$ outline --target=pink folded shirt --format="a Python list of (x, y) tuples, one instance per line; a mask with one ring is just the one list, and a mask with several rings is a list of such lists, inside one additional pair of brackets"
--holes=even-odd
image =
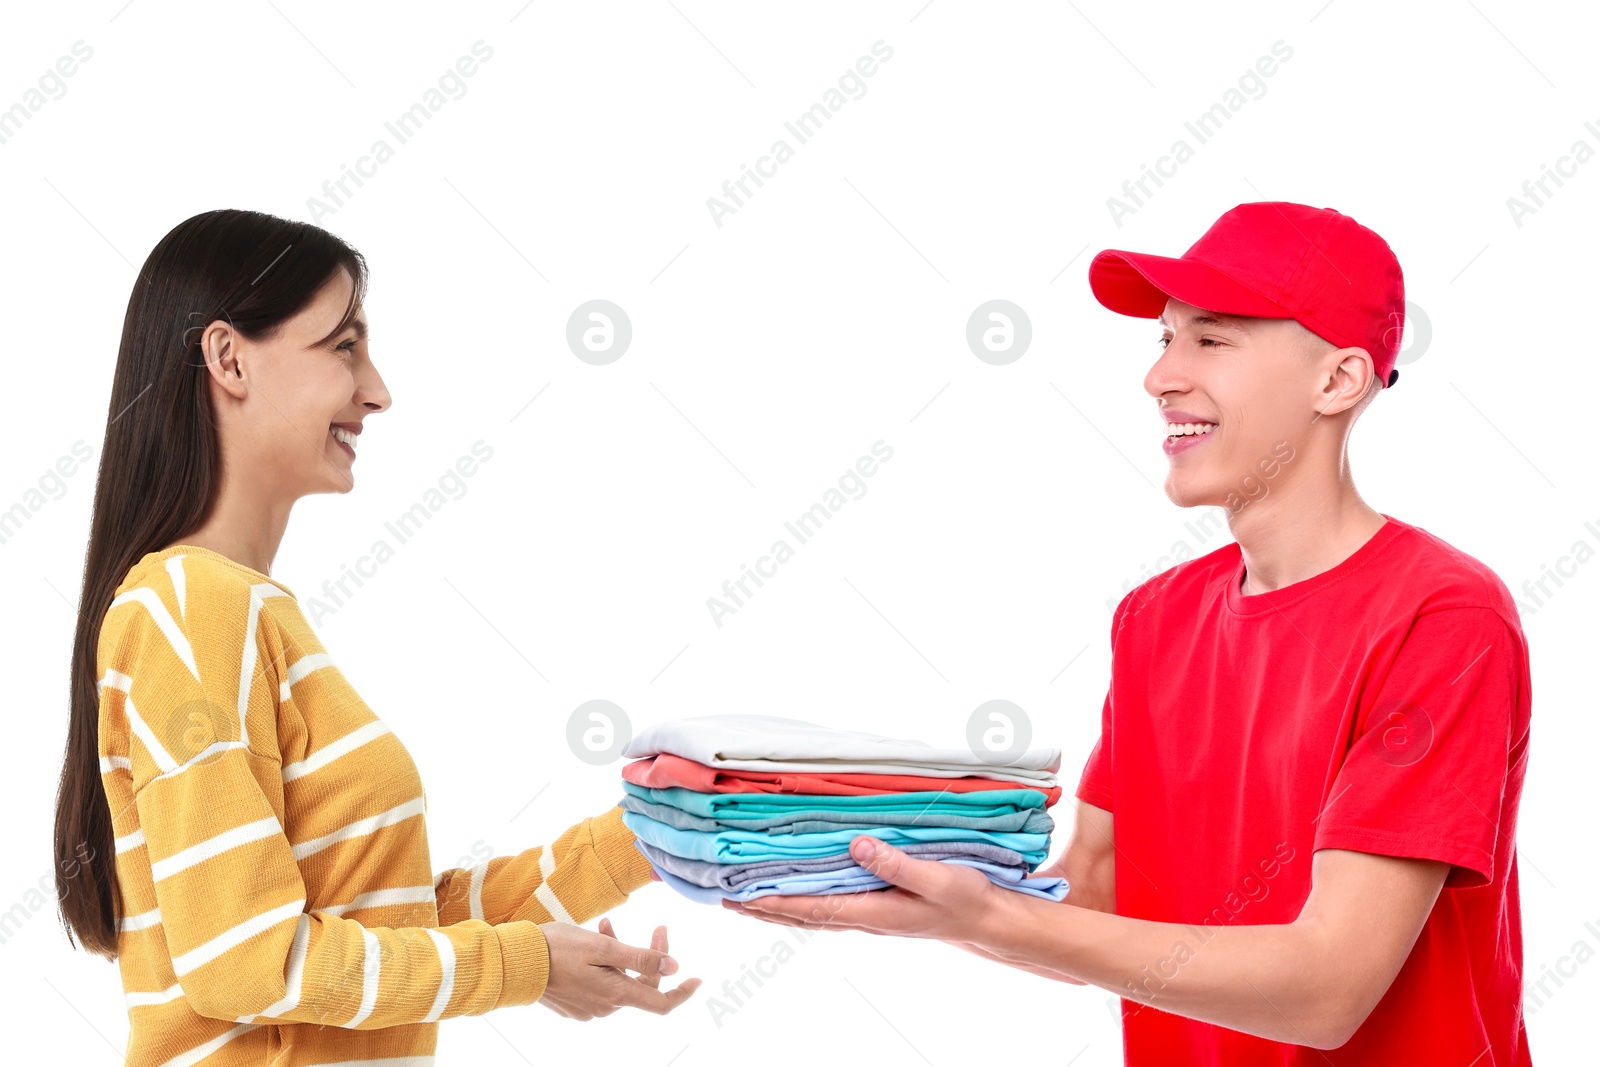
[(785, 793), (827, 795), (863, 795), (944, 790), (960, 793), (1002, 789), (1035, 788), (1046, 794), (1046, 808), (1056, 804), (1062, 793), (1061, 786), (1033, 786), (1023, 782), (994, 780), (975, 776), (957, 777), (929, 777), (858, 772), (821, 774), (735, 770), (712, 767), (665, 752), (623, 765), (622, 777), (633, 784), (655, 788), (680, 787), (704, 793)]

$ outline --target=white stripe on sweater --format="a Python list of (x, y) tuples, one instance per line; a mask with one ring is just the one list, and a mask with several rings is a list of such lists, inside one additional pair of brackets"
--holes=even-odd
[(371, 1015), (376, 1003), (381, 969), (381, 946), (375, 934), (369, 930), (362, 929), (364, 945), (362, 1000), (353, 1018), (342, 1026), (355, 1029)]
[(310, 915), (302, 912), (298, 921), (286, 974), (286, 992), (282, 999), (257, 1014), (238, 1018), (238, 1022), (252, 1022), (259, 1018), (279, 1016), (299, 1006), (302, 990), (305, 963), (308, 949)]
[(348, 903), (321, 907), (314, 910), (330, 915), (341, 916), (353, 911), (404, 904), (417, 904), (437, 901), (434, 886), (421, 886), (378, 889), (359, 894)]
[(441, 967), (441, 980), (433, 1005), (423, 1022), (436, 1022), (448, 1005), (451, 996), (456, 966), (456, 957), (453, 946), (448, 937), (435, 928), (425, 927), (425, 931), (434, 942), (439, 955)]
[(259, 591), (261, 584), (252, 586), (242, 647), (240, 669), (237, 690), (237, 709), (239, 721), (239, 738), (248, 746), (247, 712), (257, 656), (256, 639), (257, 622), (262, 608), (262, 600)]
[[(103, 692), (106, 685), (128, 694), (124, 705), (131, 732), (139, 738), (160, 770), (156, 778), (163, 777), (175, 771), (180, 771), (217, 751), (234, 747), (245, 748), (245, 742), (216, 742), (179, 765), (138, 711), (131, 697), (132, 676), (108, 668), (104, 676), (97, 684), (97, 691)], [(131, 769), (131, 757), (113, 755), (100, 757), (100, 768), (103, 773), (117, 769)]]
[(181, 984), (175, 983), (164, 991), (154, 992), (129, 992), (125, 994), (125, 1000), (128, 1007), (151, 1006), (170, 1002), (183, 995)]
[(189, 670), (196, 681), (200, 681), (197, 667), (187, 638), (175, 622), (155, 591), (148, 587), (141, 586), (133, 588), (114, 598), (107, 610), (125, 603), (136, 602), (144, 606), (179, 658)]
[(370, 833), (424, 812), (424, 800), (420, 796), (376, 815), (358, 820), (328, 834), (293, 845), (293, 856), (297, 861), (302, 860), (340, 842)]
[(165, 566), (173, 586), (180, 614), (180, 619), (186, 619), (186, 578), (182, 562), (185, 554), (179, 554), (167, 560)]
[(235, 827), (179, 851), (168, 857), (151, 862), (153, 880), (160, 881), (234, 848), (282, 832), (276, 816), (270, 816)]
[(127, 835), (114, 839), (114, 851), (119, 854), (144, 845), (145, 841), (143, 832), (141, 828)]
[(286, 974), (286, 990), (284, 998), (255, 1015), (238, 1018), (238, 1022), (252, 1022), (259, 1018), (279, 1016), (298, 1007), (301, 997), (305, 962), (308, 948), (310, 916), (302, 911), (298, 921)]
[(550, 886), (548, 880), (554, 872), (556, 864), (551, 847), (547, 846), (541, 850), (540, 863), (541, 882), (534, 891), (534, 896), (546, 909), (555, 921), (576, 925), (575, 921)]
[(328, 653), (314, 653), (303, 656), (290, 665), (280, 685), (280, 700), (287, 701), (291, 696), (291, 686), (317, 670), (335, 665)]
[(170, 771), (164, 772), (153, 776), (148, 784), (160, 781), (168, 781), (192, 767), (202, 765), (208, 761), (208, 756), (232, 749), (242, 749), (246, 747), (242, 742), (234, 741), (219, 741), (213, 743)]
[(117, 923), (119, 931), (135, 931), (147, 928), (159, 924), (161, 919), (159, 907), (145, 912), (123, 917)]
[(282, 782), (287, 783), (319, 769), (336, 759), (380, 736), (389, 732), (388, 726), (380, 721), (374, 720), (313, 752), (304, 759), (284, 766), (282, 770)]
[(105, 674), (97, 683), (97, 696), (102, 695), (105, 687), (109, 685), (113, 688), (126, 692), (130, 690), (132, 680), (130, 676), (121, 673), (109, 667)]
[(262, 583), (257, 583), (252, 586), (252, 591), (263, 600), (274, 597), (288, 597), (289, 593), (271, 581)]
[(487, 871), (487, 860), (483, 863), (475, 866), (470, 870), (469, 894), (469, 914), (472, 919), (484, 920), (481, 897), (483, 884)]
[(247, 919), (189, 951), (172, 957), (173, 970), (180, 977), (211, 961), (254, 936), (283, 922), (302, 914), (305, 901), (301, 899), (284, 904)]
[(161, 772), (165, 773), (176, 769), (178, 765), (139, 713), (130, 694), (126, 697), (125, 708), (131, 731), (137, 736)]
[(258, 1028), (251, 1024), (241, 1024), (228, 1031), (166, 1061), (159, 1067), (192, 1067), (206, 1058), (212, 1053), (238, 1036)]

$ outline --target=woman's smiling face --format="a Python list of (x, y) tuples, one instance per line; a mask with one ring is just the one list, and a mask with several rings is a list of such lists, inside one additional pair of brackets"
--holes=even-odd
[(231, 346), (232, 358), (213, 362), (213, 375), (229, 396), (218, 398), (225, 408), (219, 421), (226, 423), (225, 459), (241, 465), (234, 475), (251, 483), (256, 490), (292, 500), (314, 493), (349, 491), (354, 485), (355, 440), (367, 415), (389, 409), (391, 399), (371, 359), (364, 310), (358, 305), (345, 328), (328, 337), (344, 316), (352, 295), (353, 278), (343, 269), (270, 338), (254, 342), (229, 329), (222, 352)]

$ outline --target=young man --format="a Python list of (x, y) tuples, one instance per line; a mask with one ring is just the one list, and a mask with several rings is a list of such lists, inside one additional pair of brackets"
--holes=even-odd
[(1114, 611), (1112, 676), (1099, 739), (1081, 775), (1073, 837), (1049, 872), (1069, 879), (1070, 896), (1060, 905), (997, 889), (975, 870), (914, 859), (865, 835), (851, 843), (854, 857), (898, 888), (832, 900), (768, 897), (735, 908), (776, 922), (939, 939), (1037, 974), (1120, 994), (1126, 1064), (1425, 1064), (1502, 1067), (1531, 1064), (1521, 1007), (1522, 954), (1515, 829), (1529, 740), (1530, 684), (1527, 648), (1509, 591), (1489, 568), (1424, 530), (1369, 508), (1353, 486), (1346, 445), (1355, 420), (1382, 388), (1393, 385), (1404, 307), (1401, 267), (1382, 238), (1339, 212), (1289, 203), (1248, 203), (1228, 211), (1180, 259), (1106, 250), (1089, 267), (1094, 295), (1113, 312), (1161, 320), (1160, 354), (1143, 381), (1165, 423), (1166, 493), (1178, 506), (1224, 505), (1235, 542), (1157, 575), (1129, 593)]

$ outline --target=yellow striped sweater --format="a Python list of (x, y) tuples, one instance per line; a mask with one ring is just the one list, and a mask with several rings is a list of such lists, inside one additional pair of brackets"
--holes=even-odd
[(180, 544), (147, 554), (129, 571), (106, 614), (98, 647), (101, 774), (113, 820), (121, 912), (116, 943), (131, 1025), (126, 1062), (136, 1067), (241, 1064), (430, 1064), (441, 1019), (536, 1001), (545, 989), (549, 959), (540, 921), (582, 922), (619, 904), (651, 874), (617, 808), (568, 828), (550, 845), (435, 874), (430, 868), (423, 785), (407, 749), (356, 693), (320, 644), (288, 586), (211, 550)]

